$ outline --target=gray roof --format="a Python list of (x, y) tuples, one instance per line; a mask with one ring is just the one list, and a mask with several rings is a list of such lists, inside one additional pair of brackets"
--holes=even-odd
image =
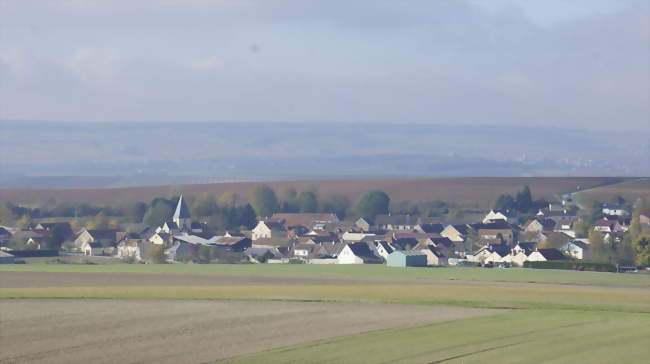
[(173, 216), (174, 219), (186, 219), (191, 218), (187, 205), (184, 200), (182, 195), (181, 195), (178, 202), (176, 209)]

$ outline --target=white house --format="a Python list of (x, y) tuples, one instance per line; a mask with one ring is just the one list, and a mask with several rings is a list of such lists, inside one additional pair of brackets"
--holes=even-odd
[(567, 254), (578, 260), (589, 259), (591, 258), (591, 252), (589, 244), (584, 241), (588, 239), (575, 239), (577, 240), (570, 241), (559, 249), (566, 254)]
[(484, 218), (482, 222), (485, 224), (488, 223), (493, 222), (497, 220), (504, 220), (507, 222), (514, 222), (515, 218), (509, 211), (490, 210), (490, 211)]
[(623, 216), (625, 216), (629, 214), (627, 210), (623, 207), (619, 205), (611, 204), (604, 204), (602, 208), (602, 213), (606, 215)]
[(448, 225), (441, 231), (440, 235), (449, 239), (454, 242), (464, 242), (467, 235), (469, 229), (471, 229), (466, 225), (460, 224), (458, 225)]
[(276, 220), (264, 220), (259, 222), (252, 230), (252, 240), (278, 238), (287, 238), (287, 231), (282, 221)]
[(381, 256), (382, 258), (386, 260), (387, 259), (389, 254), (396, 250), (388, 242), (384, 241), (377, 241), (373, 243), (373, 244), (375, 248), (377, 255)]
[(352, 243), (346, 244), (337, 257), (338, 264), (355, 264), (374, 263), (378, 263), (382, 260), (375, 255), (369, 247), (367, 243), (361, 242), (356, 243)]

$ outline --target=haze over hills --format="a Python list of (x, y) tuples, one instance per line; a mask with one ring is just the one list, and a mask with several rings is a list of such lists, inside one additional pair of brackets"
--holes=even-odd
[(396, 177), (559, 176), (635, 176), (650, 175), (650, 165), (647, 160), (650, 150), (646, 133), (610, 132), (552, 128), (499, 126), (464, 126), (421, 124), (321, 123), (180, 123), (87, 123), (2, 121), (0, 127), (3, 143), (0, 147), (1, 165), (0, 187), (43, 188), (88, 188), (271, 180)]

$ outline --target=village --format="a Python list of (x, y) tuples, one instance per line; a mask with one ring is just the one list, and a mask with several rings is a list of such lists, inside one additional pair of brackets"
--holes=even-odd
[[(110, 257), (128, 263), (185, 263), (386, 264), (390, 266), (475, 266), (504, 268), (530, 266), (532, 262), (589, 262), (635, 264), (634, 255), (641, 256), (648, 244), (641, 238), (628, 249), (623, 246), (650, 232), (650, 216), (617, 204), (603, 204), (597, 220), (590, 224), (584, 222), (579, 204), (568, 198), (539, 209), (532, 217), (520, 224), (515, 211), (492, 209), (479, 221), (467, 223), (447, 223), (444, 218), (390, 213), (341, 221), (336, 213), (279, 212), (258, 220), (251, 230), (216, 233), (203, 222), (194, 220), (185, 198), (181, 194), (172, 213), (160, 226), (130, 224), (127, 229), (95, 229), (83, 227), (75, 231), (69, 222), (42, 222), (23, 229), (7, 226), (0, 227), (0, 261), (4, 263), (20, 263), (23, 257), (67, 256)], [(64, 242), (59, 251), (53, 251), (48, 243), (55, 237)], [(10, 242), (20, 238), (24, 240), (26, 249), (11, 249)], [(612, 253), (618, 245), (619, 260)], [(584, 265), (571, 265), (576, 269), (585, 269)]]

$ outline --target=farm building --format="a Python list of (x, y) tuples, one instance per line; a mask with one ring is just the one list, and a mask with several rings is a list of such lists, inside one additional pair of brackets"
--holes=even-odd
[(423, 267), (427, 266), (427, 255), (419, 251), (408, 251), (398, 250), (388, 255), (387, 264), (388, 266), (399, 267)]

